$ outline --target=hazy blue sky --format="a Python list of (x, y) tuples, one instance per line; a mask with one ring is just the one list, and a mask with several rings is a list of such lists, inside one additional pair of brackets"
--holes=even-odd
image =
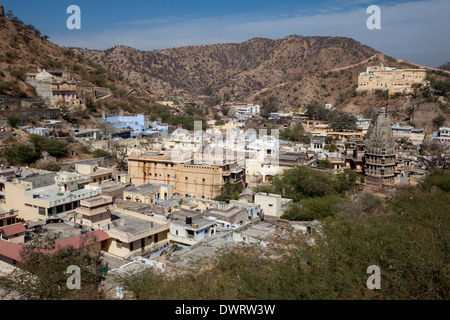
[[(450, 0), (384, 0), (380, 1), (362, 0), (325, 0), (313, 1), (291, 0), (210, 0), (168, 0), (164, 1), (144, 0), (115, 1), (93, 0), (0, 0), (7, 10), (11, 10), (26, 23), (35, 25), (55, 43), (62, 46), (83, 47), (93, 49), (106, 49), (116, 45), (126, 45), (143, 50), (163, 49), (187, 45), (196, 45), (246, 41), (255, 37), (263, 37), (278, 39), (294, 34), (306, 36), (341, 36), (350, 37), (379, 51), (391, 56), (434, 67), (439, 66), (450, 59)], [(66, 12), (67, 7), (74, 4), (81, 8), (81, 30), (67, 30), (66, 21), (69, 16)], [(366, 22), (370, 15), (365, 11), (369, 5), (378, 5), (381, 9), (381, 30), (369, 30), (366, 26)]]

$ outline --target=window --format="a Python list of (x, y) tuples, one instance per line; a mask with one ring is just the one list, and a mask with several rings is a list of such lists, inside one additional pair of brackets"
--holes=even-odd
[(203, 177), (202, 182), (205, 183), (206, 181), (205, 177), (204, 179)]
[(188, 177), (185, 177), (185, 181), (188, 181)]
[(32, 206), (31, 204), (25, 204), (25, 206), (29, 207), (33, 207)]
[(134, 250), (133, 246), (133, 242), (131, 242), (130, 245), (130, 251), (133, 251)]
[(273, 207), (273, 204), (269, 204), (269, 207)]
[(116, 247), (121, 249), (122, 247), (122, 242), (118, 240), (116, 240)]
[(46, 211), (44, 207), (39, 207), (39, 215), (46, 215)]

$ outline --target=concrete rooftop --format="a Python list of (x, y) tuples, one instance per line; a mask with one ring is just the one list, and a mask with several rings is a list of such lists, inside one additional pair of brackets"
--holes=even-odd
[[(164, 225), (163, 221), (160, 223), (154, 221), (150, 221), (127, 215), (119, 213), (116, 211), (112, 211), (113, 219), (113, 223), (116, 222), (118, 226), (116, 227), (111, 225), (113, 230), (117, 230), (121, 232), (133, 235), (139, 233), (147, 231)], [(120, 226), (120, 220), (124, 220), (125, 224), (124, 226)]]

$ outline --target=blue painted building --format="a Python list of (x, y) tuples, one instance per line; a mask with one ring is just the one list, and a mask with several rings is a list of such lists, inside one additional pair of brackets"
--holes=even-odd
[(115, 128), (122, 129), (131, 129), (131, 137), (135, 137), (141, 134), (146, 135), (152, 135), (161, 136), (168, 135), (168, 126), (163, 126), (161, 122), (159, 121), (152, 122), (150, 123), (147, 118), (144, 114), (139, 114), (131, 116), (126, 116), (122, 115), (102, 118), (105, 122)]

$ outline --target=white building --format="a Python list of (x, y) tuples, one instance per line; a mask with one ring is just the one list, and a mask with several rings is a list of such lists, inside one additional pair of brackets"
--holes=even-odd
[(279, 218), (283, 215), (284, 212), (287, 207), (294, 200), (284, 198), (280, 195), (264, 193), (256, 193), (254, 203), (260, 206), (265, 216), (271, 216)]
[(450, 143), (450, 127), (443, 127), (439, 128), (439, 139), (441, 143)]
[(173, 242), (188, 245), (193, 245), (208, 237), (214, 235), (217, 231), (217, 221), (204, 218), (203, 214), (196, 212), (178, 211), (173, 213), (170, 220), (170, 230), (169, 239)]

